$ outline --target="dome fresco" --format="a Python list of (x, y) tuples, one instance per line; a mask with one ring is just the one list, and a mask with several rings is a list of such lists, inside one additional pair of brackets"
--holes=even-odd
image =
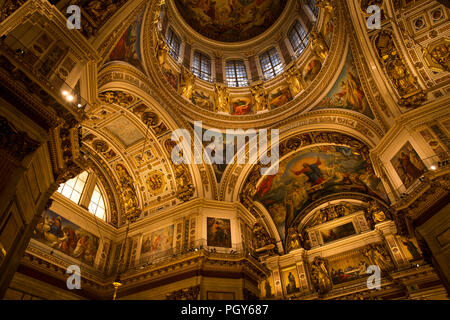
[(180, 0), (175, 0), (176, 5), (180, 13), (186, 22), (196, 31), (205, 36), (214, 40), (225, 42), (236, 42), (248, 40), (262, 33), (270, 27), (278, 19), (286, 4), (287, 0)]

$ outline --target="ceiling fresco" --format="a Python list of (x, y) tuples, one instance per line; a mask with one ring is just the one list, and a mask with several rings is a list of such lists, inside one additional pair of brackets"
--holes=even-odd
[(370, 195), (387, 200), (385, 191), (380, 179), (376, 177), (369, 162), (363, 159), (359, 152), (348, 147), (332, 145), (324, 145), (304, 149), (289, 156), (280, 162), (278, 174), (268, 176), (262, 180), (257, 189), (255, 200), (259, 201), (267, 208), (275, 223), (282, 239), (284, 238), (286, 229), (299, 213), (310, 204), (322, 197), (342, 192), (356, 192)]
[(236, 42), (248, 40), (262, 33), (270, 27), (278, 19), (286, 4), (286, 0), (202, 0), (175, 0), (176, 5), (180, 13), (186, 22), (196, 31), (205, 36), (214, 40), (225, 42)]

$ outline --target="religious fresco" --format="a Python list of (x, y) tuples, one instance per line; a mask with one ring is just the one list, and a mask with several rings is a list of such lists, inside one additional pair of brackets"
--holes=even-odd
[(172, 68), (165, 65), (163, 66), (162, 67), (162, 71), (164, 75), (169, 83), (174, 89), (178, 90), (178, 85), (179, 73)]
[(148, 256), (146, 255), (158, 256), (159, 254), (163, 254), (169, 250), (173, 249), (174, 225), (160, 229), (155, 231), (143, 236), (141, 248), (141, 256)]
[(33, 238), (40, 242), (45, 244), (87, 264), (93, 266), (95, 257), (99, 246), (99, 238), (91, 233), (81, 228), (77, 225), (69, 221), (51, 210), (47, 210), (41, 216), (33, 232)]
[(337, 240), (356, 234), (356, 231), (354, 227), (352, 222), (348, 222), (348, 223), (331, 228), (326, 230), (322, 230), (320, 231), (324, 244), (328, 243), (329, 242)]
[(128, 147), (140, 140), (144, 138), (144, 137), (138, 128), (125, 117), (121, 117), (106, 125), (105, 128), (114, 136), (126, 147)]
[(422, 258), (422, 255), (418, 244), (416, 239), (414, 238), (409, 238), (402, 236), (396, 236), (398, 240), (398, 241), (403, 249), (402, 251), (404, 252), (408, 261), (412, 261), (417, 260)]
[(272, 25), (280, 15), (286, 4), (287, 0), (238, 0), (234, 1), (220, 0), (211, 1), (209, 0), (175, 0), (175, 3), (180, 13), (184, 19), (194, 30), (207, 37), (218, 41), (227, 42), (235, 42), (248, 40), (262, 33)]
[(282, 276), (285, 292), (287, 295), (292, 294), (300, 292), (300, 284), (296, 265), (292, 267), (288, 268), (282, 270)]
[(305, 82), (306, 83), (308, 84), (313, 81), (313, 79), (317, 76), (320, 71), (322, 67), (322, 64), (319, 58), (312, 58), (303, 69), (302, 71), (302, 75)]
[(311, 110), (318, 110), (332, 108), (346, 109), (356, 111), (361, 113), (374, 120), (374, 116), (371, 110), (360, 82), (357, 70), (354, 64), (351, 50), (349, 50), (344, 66), (337, 80), (331, 90), (321, 102)]
[(231, 236), (231, 223), (229, 219), (214, 218), (208, 217), (207, 220), (207, 245), (209, 246), (230, 248), (232, 247)]
[(250, 113), (252, 108), (251, 98), (249, 97), (239, 97), (237, 98), (232, 98), (231, 100), (232, 110), (232, 114), (235, 115), (245, 115)]
[(323, 197), (341, 192), (357, 192), (374, 196), (388, 201), (384, 188), (380, 179), (376, 177), (368, 161), (364, 160), (358, 151), (345, 146), (325, 145), (303, 149), (282, 160), (279, 165), (278, 174), (266, 176), (259, 184), (254, 198), (263, 204), (268, 210), (273, 219), (281, 237), (284, 241), (286, 228), (301, 211), (313, 202)]
[(192, 103), (204, 109), (213, 111), (214, 109), (214, 100), (213, 93), (198, 89), (194, 89), (192, 93), (191, 100)]
[(395, 170), (402, 182), (406, 189), (408, 188), (425, 172), (426, 168), (421, 159), (408, 141), (395, 155), (391, 160), (391, 162)]
[(269, 100), (270, 108), (273, 109), (279, 107), (292, 100), (292, 96), (288, 86), (285, 85), (281, 85), (275, 89), (270, 92), (269, 96)]
[(359, 252), (356, 252), (351, 254), (347, 254), (343, 257), (329, 259), (329, 267), (332, 283), (335, 285), (362, 278), (369, 276), (366, 272), (367, 268), (370, 264), (370, 261), (364, 255)]
[(140, 70), (144, 71), (142, 64), (142, 59), (140, 41), (141, 29), (143, 18), (143, 11), (138, 17), (130, 26), (125, 32), (119, 40), (116, 46), (110, 54), (109, 59), (111, 61), (115, 60), (124, 61), (134, 66)]

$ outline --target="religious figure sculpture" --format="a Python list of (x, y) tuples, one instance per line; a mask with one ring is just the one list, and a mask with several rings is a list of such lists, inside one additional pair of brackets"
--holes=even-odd
[(325, 60), (328, 54), (328, 47), (323, 38), (322, 35), (317, 32), (311, 32), (310, 36), (312, 48), (314, 53), (316, 54), (316, 56), (320, 58), (322, 62)]
[(269, 108), (268, 95), (262, 84), (257, 84), (259, 85), (255, 85), (250, 88), (252, 95), (252, 104), (256, 113), (261, 111), (268, 110)]
[(316, 290), (320, 295), (326, 293), (332, 289), (332, 282), (330, 274), (326, 264), (326, 260), (316, 256), (311, 265), (311, 270), (313, 283)]
[(166, 43), (163, 39), (158, 39), (157, 52), (157, 57), (158, 61), (161, 66), (165, 64), (166, 62), (169, 49), (167, 44)]
[(301, 248), (301, 236), (295, 228), (291, 227), (288, 229), (287, 246), (287, 251), (295, 250), (296, 249)]
[(386, 215), (378, 203), (374, 200), (373, 200), (369, 202), (369, 204), (368, 209), (367, 209), (370, 216), (375, 224), (385, 221), (387, 219)]
[(299, 93), (304, 87), (304, 83), (301, 74), (300, 70), (296, 69), (295, 65), (290, 68), (284, 73), (285, 79), (289, 86), (289, 88), (293, 97)]
[[(437, 45), (433, 49), (425, 48), (423, 49), (424, 53), (424, 57), (427, 63), (431, 65), (427, 60), (428, 57), (435, 66), (438, 66), (444, 71), (450, 72), (450, 39), (446, 38), (444, 42)], [(438, 69), (440, 68), (435, 68)]]
[(195, 81), (195, 77), (192, 72), (183, 67), (182, 70), (181, 75), (180, 88), (182, 97), (183, 95), (186, 99), (190, 100), (192, 96)]
[(230, 109), (229, 92), (228, 88), (226, 86), (216, 83), (215, 86), (215, 96), (217, 111), (230, 114)]

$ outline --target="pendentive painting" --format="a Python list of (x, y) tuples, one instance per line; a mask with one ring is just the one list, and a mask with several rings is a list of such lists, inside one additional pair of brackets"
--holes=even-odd
[(141, 249), (141, 256), (146, 255), (158, 255), (167, 252), (173, 248), (174, 225), (164, 228), (160, 229), (149, 234), (143, 236), (142, 244)]
[(231, 236), (231, 224), (229, 219), (215, 218), (207, 217), (207, 245), (209, 246), (230, 248), (232, 247)]
[(422, 161), (418, 155), (409, 142), (407, 142), (396, 154), (391, 160), (393, 166), (401, 180), (406, 189), (408, 188), (425, 172), (426, 168)]
[(344, 66), (336, 82), (330, 91), (326, 96), (313, 110), (318, 110), (330, 108), (335, 108), (346, 109), (356, 111), (361, 113), (374, 120), (374, 117), (367, 100), (360, 81), (356, 67), (355, 67), (351, 50), (349, 50)]
[(290, 224), (300, 212), (315, 201), (322, 197), (342, 192), (356, 192), (374, 196), (388, 202), (385, 190), (380, 179), (376, 177), (370, 163), (363, 158), (359, 152), (346, 146), (324, 145), (303, 149), (289, 156), (281, 161), (278, 172), (274, 175), (268, 175), (258, 184), (255, 199), (264, 205), (272, 216), (281, 238), (285, 238), (286, 225)]
[(329, 242), (337, 240), (356, 234), (356, 232), (352, 222), (351, 222), (341, 225), (325, 230), (320, 230), (321, 234), (324, 244), (328, 243)]
[(87, 264), (92, 266), (99, 246), (99, 238), (91, 233), (83, 229), (50, 210), (44, 212), (34, 230), (33, 234), (33, 238), (49, 246), (62, 252)]
[(141, 53), (140, 40), (141, 29), (143, 17), (143, 11), (134, 22), (130, 26), (125, 32), (119, 40), (116, 46), (110, 54), (109, 59), (110, 61), (115, 60), (124, 61), (129, 63), (142, 71), (144, 70), (141, 63), (142, 59)]

